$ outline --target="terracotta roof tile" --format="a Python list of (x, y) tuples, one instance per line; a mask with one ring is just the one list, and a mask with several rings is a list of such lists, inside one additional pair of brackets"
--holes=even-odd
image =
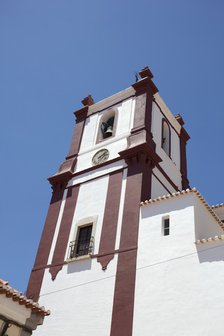
[(145, 206), (150, 205), (154, 203), (159, 202), (173, 198), (179, 197), (190, 193), (194, 193), (204, 205), (214, 218), (222, 229), (224, 230), (224, 224), (221, 220), (212, 209), (212, 207), (208, 205), (207, 201), (204, 198), (199, 192), (196, 188), (191, 188), (193, 189), (188, 189), (184, 190), (174, 193), (165, 195), (161, 197), (158, 197), (154, 199), (147, 200), (143, 202), (140, 203), (140, 206)]
[(195, 243), (196, 245), (201, 244), (212, 242), (223, 241), (224, 239), (224, 235), (219, 235), (221, 236), (216, 236), (202, 239), (198, 240), (195, 241)]
[(2, 294), (11, 299), (18, 302), (18, 304), (23, 305), (27, 308), (32, 310), (34, 312), (43, 316), (45, 316), (50, 315), (50, 311), (45, 309), (45, 307), (41, 307), (38, 303), (33, 301), (34, 300), (29, 299), (20, 292), (17, 291), (17, 290), (10, 286), (8, 282), (0, 278), (0, 294)]
[(211, 206), (212, 210), (214, 208), (224, 207), (224, 203), (219, 203), (221, 204), (213, 205)]

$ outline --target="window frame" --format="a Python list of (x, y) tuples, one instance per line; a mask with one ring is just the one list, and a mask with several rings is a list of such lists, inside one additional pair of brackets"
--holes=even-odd
[[(67, 257), (66, 262), (70, 262), (82, 259), (90, 258), (91, 255), (94, 254), (95, 244), (95, 240), (96, 226), (98, 218), (98, 215), (94, 215), (96, 216), (91, 216), (79, 219), (75, 224), (70, 234), (69, 240), (68, 241), (68, 245), (66, 255)], [(71, 242), (73, 242), (77, 241), (79, 234), (80, 227), (81, 228), (89, 225), (92, 225), (91, 239), (93, 244), (91, 253), (81, 256), (75, 256), (71, 258), (70, 257), (70, 251), (71, 247), (70, 246)], [(73, 230), (73, 234), (72, 232)]]
[(90, 254), (89, 252), (84, 254), (79, 254), (77, 253), (83, 250), (78, 251), (82, 242), (81, 241), (80, 232), (84, 229), (88, 227), (91, 227), (91, 233), (89, 237), (87, 238), (89, 239), (88, 244), (88, 248), (86, 248), (84, 249), (89, 251), (91, 243), (93, 236), (92, 237), (93, 227), (93, 223), (89, 223), (85, 225), (83, 225), (78, 227), (76, 241), (75, 258), (82, 257)]
[[(171, 131), (169, 123), (167, 119), (165, 118), (162, 119), (161, 136), (161, 147), (166, 154), (171, 158)], [(168, 154), (167, 152), (164, 148), (164, 140), (163, 142), (164, 136), (164, 124), (166, 124), (168, 128), (169, 139), (167, 140), (169, 140), (168, 145)]]
[[(169, 236), (170, 234), (170, 217), (168, 216), (164, 217), (162, 219), (162, 236)], [(167, 220), (168, 222), (168, 226), (166, 226), (167, 224)]]

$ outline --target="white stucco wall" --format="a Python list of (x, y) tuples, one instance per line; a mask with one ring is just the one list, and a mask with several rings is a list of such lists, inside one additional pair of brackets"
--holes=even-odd
[[(155, 102), (153, 102), (152, 111), (152, 130), (153, 138), (156, 144), (156, 153), (161, 157), (162, 161), (160, 165), (166, 173), (177, 186), (181, 189), (181, 183), (180, 162), (180, 150), (179, 129), (178, 124), (176, 120), (167, 107), (162, 110), (164, 114), (163, 115), (158, 107)], [(165, 116), (169, 120), (172, 127), (170, 125), (171, 137), (171, 157), (169, 157), (161, 147), (162, 125), (162, 120)]]
[[(187, 195), (156, 203), (142, 208), (139, 231), (135, 300), (133, 336), (146, 336), (150, 335), (161, 336), (198, 336), (223, 335), (223, 324), (220, 314), (224, 308), (224, 294), (223, 290), (224, 270), (224, 245), (222, 241), (199, 245), (194, 245), (198, 225), (204, 228), (204, 234), (212, 234), (210, 230), (213, 226), (213, 235), (218, 234), (219, 230), (213, 219), (206, 210), (193, 193)], [(170, 236), (161, 236), (162, 217), (170, 215)]]
[(107, 109), (104, 110), (98, 113), (92, 114), (87, 118), (85, 125), (76, 166), (75, 171), (76, 172), (86, 169), (92, 166), (92, 158), (95, 153), (100, 149), (105, 148), (109, 150), (109, 160), (119, 157), (118, 153), (123, 150), (127, 148), (127, 138), (133, 125), (134, 112), (135, 102), (135, 98), (130, 98), (118, 104), (112, 108), (116, 109), (117, 113), (117, 121), (114, 126), (115, 128), (115, 135), (112, 137), (103, 140), (97, 143), (97, 138), (100, 125), (100, 121), (104, 113), (107, 113)]
[(59, 272), (56, 280), (52, 283), (48, 270), (46, 270), (40, 300), (42, 305), (48, 304), (51, 310), (51, 314), (45, 321), (44, 325), (39, 327), (33, 334), (38, 335), (59, 336), (64, 335), (69, 336), (78, 335), (83, 336), (96, 335), (108, 336), (110, 328), (111, 322), (113, 298), (117, 260), (116, 256), (110, 263), (106, 271), (102, 271), (101, 266), (96, 259), (87, 259), (78, 261), (64, 266), (62, 271)]
[[(58, 274), (54, 281), (51, 280), (51, 276), (48, 269), (45, 270), (40, 296), (40, 304), (48, 307), (51, 311), (51, 315), (45, 321), (44, 325), (38, 328), (33, 335), (39, 335), (58, 336), (63, 334), (67, 336), (71, 336), (75, 334), (84, 336), (95, 335), (109, 336), (111, 323), (114, 292), (115, 279), (117, 263), (117, 254), (109, 264), (106, 271), (102, 270), (101, 265), (96, 258), (91, 259), (90, 257), (73, 261), (63, 266), (63, 268)], [(78, 224), (85, 219), (94, 218), (96, 220), (94, 232), (94, 254), (98, 253), (107, 193), (109, 179), (109, 175), (105, 175), (86, 182), (81, 184), (68, 242), (74, 239), (75, 232)], [(123, 173), (123, 177), (117, 231), (116, 246), (119, 245), (122, 216), (126, 183), (127, 170), (125, 169)], [(67, 259), (68, 247), (64, 259)]]
[[(106, 200), (107, 192), (108, 187), (109, 175), (105, 175), (107, 176), (100, 177), (92, 181), (87, 182), (80, 185), (78, 197), (75, 211), (72, 223), (69, 239), (68, 243), (67, 250), (68, 251), (69, 242), (75, 240), (75, 233), (77, 229), (77, 225), (79, 225), (80, 221), (85, 221), (86, 219), (86, 224), (90, 223), (88, 219), (90, 217), (95, 217), (96, 221), (94, 239), (94, 254), (98, 253), (100, 237), (101, 235), (102, 226)], [(66, 253), (65, 258), (66, 260), (67, 255)]]
[(153, 170), (152, 181), (151, 197), (152, 199), (154, 198), (161, 197), (161, 196), (176, 192), (176, 191), (173, 187), (159, 170), (158, 168), (154, 168)]

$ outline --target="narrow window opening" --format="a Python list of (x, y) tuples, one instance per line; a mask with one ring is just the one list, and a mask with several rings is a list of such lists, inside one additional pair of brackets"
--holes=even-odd
[(162, 142), (161, 146), (168, 156), (170, 156), (170, 128), (166, 120), (164, 119), (163, 118), (162, 125)]
[(82, 256), (91, 254), (93, 249), (93, 243), (92, 230), (93, 226), (94, 225), (90, 224), (88, 225), (82, 226), (78, 228), (78, 230), (77, 237), (75, 241), (70, 242), (69, 251), (69, 257), (70, 259), (75, 258)]
[(170, 222), (169, 218), (165, 218), (167, 219), (163, 219), (163, 225), (162, 232), (164, 236), (170, 235)]
[(91, 238), (92, 230), (92, 225), (87, 225), (89, 226), (81, 227), (79, 229), (78, 235), (77, 246), (76, 255), (79, 256), (85, 255), (89, 254), (89, 247)]

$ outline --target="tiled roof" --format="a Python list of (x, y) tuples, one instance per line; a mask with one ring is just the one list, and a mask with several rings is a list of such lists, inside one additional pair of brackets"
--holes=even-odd
[(197, 240), (196, 239), (195, 244), (199, 245), (197, 244), (202, 244), (212, 242), (222, 241), (221, 240), (223, 241), (224, 239), (224, 235), (219, 235), (221, 236), (208, 237), (210, 238)]
[(153, 204), (157, 202), (159, 202), (173, 198), (176, 198), (190, 193), (194, 193), (204, 205), (217, 222), (222, 229), (224, 230), (224, 224), (208, 204), (204, 198), (199, 192), (196, 188), (191, 188), (193, 189), (188, 189), (178, 192), (166, 195), (153, 199), (147, 200), (143, 202), (140, 203), (140, 206), (145, 206)]
[(40, 307), (40, 305), (32, 300), (29, 299), (21, 293), (17, 291), (17, 290), (10, 286), (8, 282), (0, 278), (0, 294), (4, 295), (9, 298), (10, 298), (14, 301), (18, 302), (18, 304), (23, 305), (28, 309), (31, 309), (32, 311), (33, 312), (41, 315), (44, 316), (50, 315), (50, 311), (45, 309), (44, 307)]
[(212, 210), (214, 208), (224, 207), (224, 203), (219, 203), (221, 204), (213, 205), (211, 206)]

